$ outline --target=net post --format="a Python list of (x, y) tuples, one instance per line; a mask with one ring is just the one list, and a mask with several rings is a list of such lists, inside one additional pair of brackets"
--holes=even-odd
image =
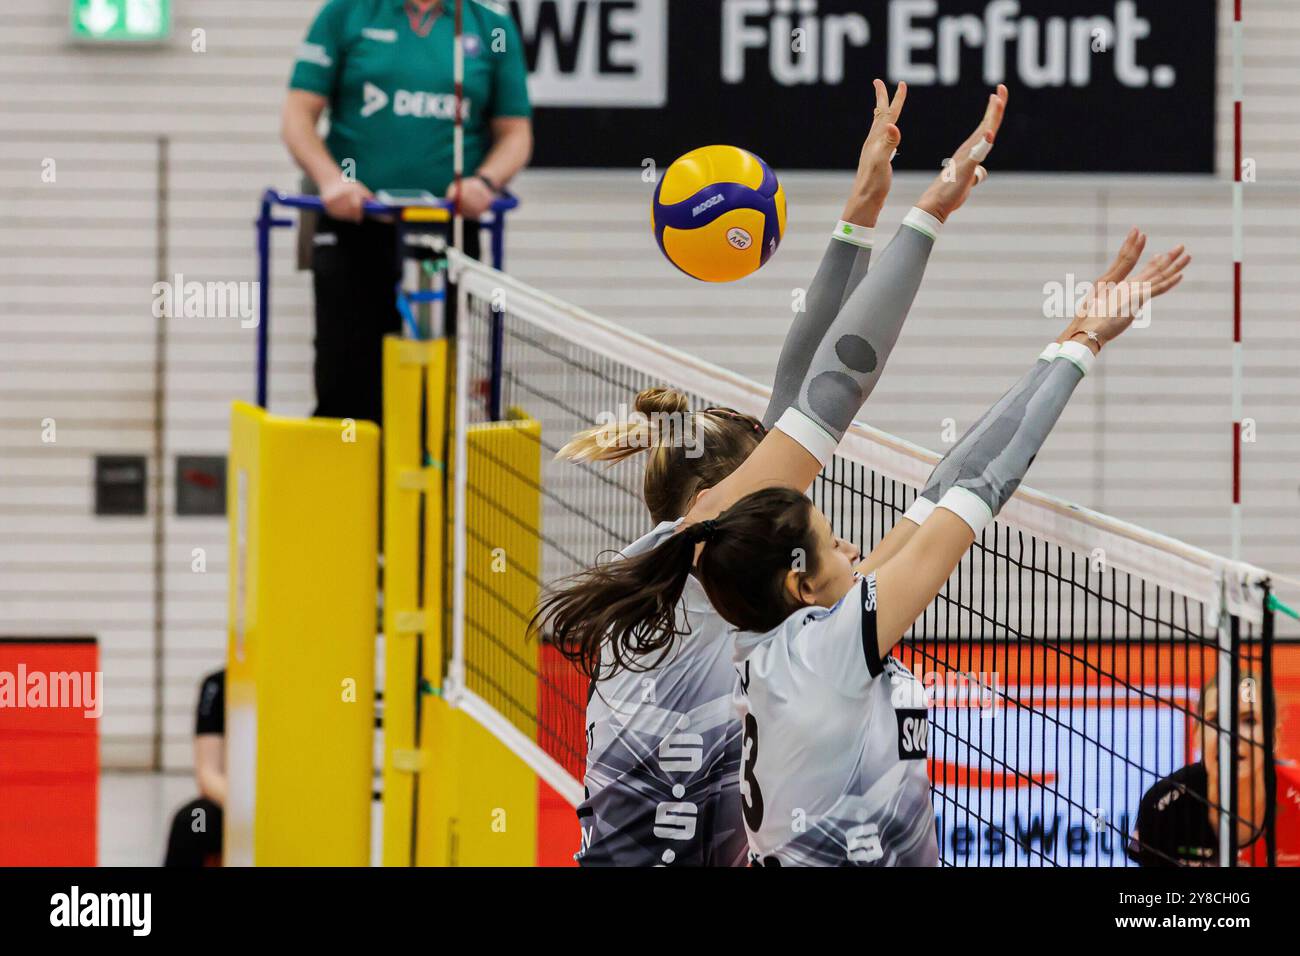
[[(1221, 602), (1217, 631), (1218, 645), (1216, 676), (1217, 706), (1218, 797), (1216, 801), (1218, 813), (1219, 866), (1230, 866), (1231, 837), (1233, 825), (1229, 808), (1225, 808), (1225, 796), (1230, 803), (1234, 777), (1231, 757), (1227, 757), (1231, 745), (1233, 710), (1232, 704), (1233, 638), (1232, 618), (1225, 598)], [(1221, 573), (1219, 582), (1222, 594), (1226, 584)]]
[[(468, 462), (467, 458), (469, 353), (469, 344), (458, 337), (449, 341), (455, 352), (455, 364), (453, 412), (454, 431), (453, 442), (453, 515), (452, 652), (444, 682), (444, 695), (452, 706), (457, 706), (465, 686), (464, 664), (465, 582), (467, 567), (466, 539)], [(456, 288), (458, 313), (464, 315), (468, 307), (468, 291), (461, 282)], [(458, 266), (459, 250), (452, 254), (453, 268)]]
[[(491, 361), (488, 409), (489, 419), (493, 421), (501, 420), (501, 403), (504, 355), (504, 309), (493, 306), (491, 325)], [(498, 271), (502, 270), (504, 258), (504, 240), (505, 214), (503, 210), (498, 209), (493, 212), (489, 232), (491, 245), (492, 265)]]
[[(1238, 838), (1238, 822), (1241, 816), (1240, 769), (1240, 746), (1241, 736), (1239, 699), (1241, 678), (1241, 617), (1234, 613), (1229, 617), (1229, 628), (1232, 648), (1230, 658), (1230, 737), (1231, 757), (1226, 763), (1230, 778), (1228, 816), (1231, 823), (1228, 834), (1227, 861), (1222, 865), (1234, 868), (1237, 864)], [(1220, 758), (1221, 765), (1225, 763), (1221, 751)]]
[(1234, 161), (1232, 180), (1232, 261), (1233, 331), (1231, 358), (1231, 407), (1232, 471), (1230, 517), (1231, 558), (1235, 561), (1241, 560), (1242, 530), (1242, 428), (1244, 395), (1243, 320), (1244, 202), (1243, 165), (1244, 89), (1243, 49), (1244, 45), (1243, 3), (1238, 0), (1234, 5), (1231, 37)]
[(1275, 749), (1276, 705), (1273, 681), (1273, 659), (1275, 612), (1271, 600), (1271, 583), (1267, 580), (1261, 583), (1263, 616), (1261, 627), (1261, 658), (1259, 683), (1263, 685), (1262, 718), (1264, 722), (1263, 745), (1265, 801), (1264, 834), (1266, 845), (1266, 865), (1270, 868), (1276, 867), (1276, 770), (1274, 756)]
[(502, 420), (501, 406), (504, 353), (504, 311), (494, 303), (492, 307), (491, 329), (490, 379), (488, 397), (488, 418), (492, 421)]

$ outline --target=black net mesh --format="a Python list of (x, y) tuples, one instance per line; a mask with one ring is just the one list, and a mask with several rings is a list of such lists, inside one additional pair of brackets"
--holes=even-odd
[[(946, 865), (1005, 866), (1216, 863), (1218, 813), (1232, 815), (1242, 845), (1257, 835), (1264, 818), (1262, 703), (1253, 689), (1264, 656), (1256, 629), (1231, 621), (1242, 706), (1233, 733), (1239, 758), (1237, 795), (1217, 795), (1217, 724), (1204, 721), (1200, 697), (1204, 681), (1218, 671), (1219, 629), (1202, 604), (1107, 566), (1104, 553), (1082, 554), (998, 521), (986, 530), (895, 653), (931, 692), (930, 770), (941, 859)], [(543, 584), (577, 571), (642, 535), (652, 526), (641, 495), (643, 456), (613, 466), (554, 462), (555, 452), (576, 432), (630, 407), (639, 390), (661, 383), (638, 369), (634, 345), (617, 361), (473, 296), (460, 320), (459, 347), (468, 349), (471, 436), (494, 418), (514, 419), (517, 434), (509, 448), (475, 437), (469, 444), (465, 667), (467, 683), (581, 781), (585, 756), (584, 725), (587, 686), (564, 660), (525, 636), (528, 604)], [(811, 495), (842, 535), (869, 551), (900, 518), (916, 491), (853, 460), (838, 457), (819, 478)], [(1160, 830), (1159, 812), (1137, 824), (1142, 797), (1160, 780), (1189, 766), (1179, 798), (1201, 809), (1191, 817), (1206, 827), (1191, 844)], [(528, 553), (508, 556), (527, 587), (504, 590), (487, 564), (501, 531)], [(709, 395), (691, 394), (693, 409), (715, 404)]]

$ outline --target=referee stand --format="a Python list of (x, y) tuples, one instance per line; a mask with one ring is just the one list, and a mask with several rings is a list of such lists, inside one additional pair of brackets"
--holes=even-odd
[[(475, 791), (447, 769), (461, 751), (473, 752), (484, 785), (524, 795), (531, 777), (507, 755), (494, 762), (483, 755), (494, 741), (441, 704), (444, 526), (447, 503), (447, 430), (456, 328), (448, 297), (447, 249), (453, 229), (453, 202), (423, 196), (411, 203), (385, 196), (365, 202), (365, 216), (394, 221), (399, 275), (395, 297), (404, 329), (384, 342), (384, 430), (366, 421), (289, 418), (268, 414), (272, 231), (298, 223), (288, 210), (324, 210), (321, 198), (266, 189), (256, 222), (259, 288), (255, 405), (234, 402), (228, 488), (230, 543), (228, 666), (231, 675), (231, 811), (224, 823), (231, 862), (249, 865), (363, 865), (374, 860), (371, 811), (377, 799), (383, 807), (382, 859), (385, 866), (454, 862), (531, 863), (534, 800), (512, 806), (510, 838), (484, 840), (469, 832), (449, 846), (442, 831), (468, 807), (501, 800)], [(494, 268), (503, 266), (505, 223), (519, 199), (504, 193), (480, 221)], [(503, 314), (489, 317), (491, 367), (484, 369), (482, 393), (494, 418), (499, 417)], [(376, 793), (374, 731), (383, 729), (382, 793)], [(382, 676), (375, 673), (377, 633), (383, 636)], [(276, 818), (291, 818), (294, 825), (274, 827)]]
[[(271, 234), (274, 229), (294, 227), (296, 219), (277, 214), (277, 209), (294, 209), (324, 212), (324, 204), (319, 196), (294, 194), (268, 188), (263, 193), (256, 222), (258, 261), (259, 300), (257, 354), (256, 405), (266, 409), (268, 400), (271, 267)], [(397, 223), (397, 245), (394, 254), (404, 261), (409, 255), (405, 237), (417, 233), (450, 235), (454, 204), (451, 200), (435, 199), (429, 202), (392, 204), (368, 199), (363, 207), (367, 217), (390, 217)], [(519, 198), (504, 192), (490, 207), (490, 215), (478, 224), (489, 233), (492, 266), (499, 269), (504, 267), (504, 243), (507, 214), (519, 206)], [(403, 289), (399, 281), (398, 304), (411, 338), (429, 338), (429, 330), (420, 328), (409, 305), (445, 300), (445, 290)], [(493, 408), (499, 411), (499, 366), (498, 362), (493, 369)]]

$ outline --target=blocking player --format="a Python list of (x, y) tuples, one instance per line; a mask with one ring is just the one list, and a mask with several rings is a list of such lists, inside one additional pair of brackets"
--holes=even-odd
[[(695, 578), (689, 578), (672, 613), (673, 636), (651, 656), (634, 659), (617, 643), (594, 644), (573, 654), (592, 681), (586, 719), (588, 744), (584, 802), (578, 809), (583, 841), (577, 859), (585, 865), (734, 865), (745, 862), (746, 844), (737, 794), (741, 731), (730, 704), (735, 678), (724, 633), (728, 630)], [(1006, 99), (1005, 87), (992, 96), (984, 120), (959, 153), (962, 158), (927, 191), (869, 272), (873, 230), (893, 177), (889, 162), (902, 137), (897, 125), (907, 93), (902, 83), (891, 100), (884, 84), (877, 79), (875, 117), (862, 150), (854, 185), (808, 294), (806, 311), (791, 329), (782, 350), (770, 405), (762, 422), (725, 408), (691, 412), (683, 395), (653, 388), (637, 397), (637, 408), (647, 420), (612, 433), (604, 426), (578, 434), (558, 455), (576, 461), (617, 461), (649, 448), (644, 485), (646, 503), (661, 531), (690, 510), (704, 491), (719, 484), (749, 456), (799, 394), (817, 351), (832, 325), (867, 347), (857, 361), (871, 363), (866, 384), (854, 386), (852, 400), (854, 413), (881, 373), (915, 295), (940, 226), (985, 175), (980, 163), (997, 131)], [(649, 435), (650, 421), (674, 421), (677, 428)], [(646, 550), (655, 532), (624, 550), (629, 556)], [(684, 447), (683, 434), (699, 435), (703, 453)]]

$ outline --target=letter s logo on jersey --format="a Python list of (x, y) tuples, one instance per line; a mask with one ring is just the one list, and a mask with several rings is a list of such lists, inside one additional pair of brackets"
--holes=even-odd
[(684, 841), (692, 839), (695, 835), (698, 809), (695, 803), (666, 802), (658, 804), (653, 832), (655, 836), (664, 839)]
[(696, 772), (702, 767), (703, 738), (700, 734), (684, 733), (677, 733), (664, 738), (658, 747), (658, 760), (660, 768), (667, 772)]
[(880, 838), (878, 825), (874, 823), (865, 823), (846, 830), (846, 853), (848, 861), (859, 864), (868, 864), (883, 859), (884, 853)]
[(928, 746), (928, 717), (925, 708), (915, 709), (908, 708), (895, 711), (898, 722), (898, 760), (912, 760), (925, 759)]

